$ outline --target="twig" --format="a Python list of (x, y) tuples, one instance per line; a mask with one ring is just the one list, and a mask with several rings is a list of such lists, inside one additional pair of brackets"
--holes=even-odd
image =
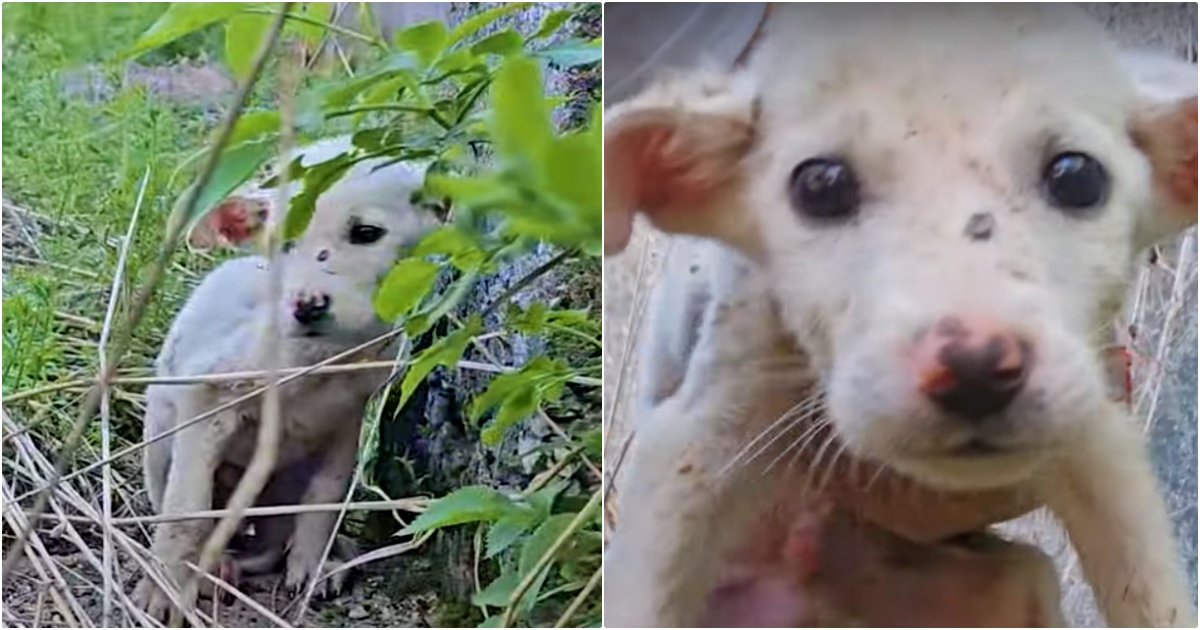
[[(417, 513), (423, 512), (430, 500), (421, 498), (410, 498), (381, 501), (369, 501), (342, 503), (304, 504), (257, 506), (246, 509), (242, 515), (246, 517), (292, 515), (306, 513), (339, 511), (344, 508), (351, 511), (389, 511), (400, 510)], [(221, 518), (231, 513), (229, 509), (220, 509), (171, 514), (159, 514), (140, 516), (112, 518), (111, 523), (116, 526), (135, 524), (152, 524), (192, 520), (208, 520)], [(46, 514), (44, 518), (86, 523), (97, 523), (96, 519), (86, 516), (69, 515), (65, 516)]]
[(44, 265), (48, 267), (77, 274), (86, 277), (93, 279), (99, 279), (98, 273), (38, 258), (34, 258), (7, 252), (2, 255), (4, 259), (36, 265)]
[(365, 564), (412, 551), (421, 547), (432, 537), (436, 530), (430, 530), (412, 540), (373, 550), (342, 564), (319, 578), (323, 580)]
[(8, 573), (26, 543), (29, 534), (36, 526), (53, 490), (63, 478), (72, 456), (100, 402), (101, 383), (106, 383), (113, 377), (117, 366), (132, 342), (133, 334), (146, 312), (150, 301), (177, 247), (181, 232), (194, 211), (202, 190), (215, 172), (222, 150), (229, 141), (235, 124), (265, 64), (267, 53), (279, 36), (284, 21), (282, 11), (269, 31), (266, 43), (257, 53), (249, 75), (239, 88), (233, 104), (222, 123), (217, 139), (194, 186), (189, 189), (182, 203), (174, 207), (167, 221), (167, 229), (162, 250), (150, 268), (144, 287), (133, 301), (127, 325), (114, 344), (105, 370), (101, 372), (98, 383), (90, 389), (69, 434), (63, 444), (52, 477), (39, 495), (29, 520), (29, 527), (20, 531), (17, 538), (7, 551), (0, 573)]
[[(261, 615), (277, 627), (290, 628), (294, 627), (259, 603), (248, 596), (240, 590), (219, 577), (214, 576), (210, 573), (201, 571), (199, 567), (189, 562), (187, 566), (197, 573), (197, 577), (211, 582), (215, 587), (231, 594), (245, 605)], [(219, 601), (220, 597), (214, 597), (214, 601)]]
[(482, 316), (486, 317), (497, 308), (511, 300), (513, 296), (553, 269), (573, 254), (573, 250), (564, 250), (532, 271), (525, 275), (519, 280), (505, 290), (482, 310)]
[[(281, 431), (280, 384), (279, 369), (282, 365), (281, 336), (278, 326), (270, 326), (264, 340), (264, 352), (269, 371), (255, 450), (249, 463), (227, 504), (230, 512), (219, 521), (200, 552), (198, 565), (201, 573), (208, 573), (216, 564), (242, 520), (242, 512), (251, 506), (266, 485), (276, 462)], [(289, 169), (283, 166), (291, 153), (294, 139), (292, 108), (295, 90), (299, 79), (293, 50), (282, 58), (280, 81), (280, 132), (279, 157), (280, 169), (276, 203), (278, 208), (287, 208), (290, 196)], [(283, 294), (282, 265), (280, 259), (280, 213), (270, 213), (264, 234), (269, 252), (269, 292), (276, 303)], [(272, 30), (261, 44), (257, 53), (256, 66), (264, 64), (281, 31), (285, 20), (295, 3), (288, 2), (281, 5)], [(184, 602), (193, 602), (198, 581), (193, 575), (184, 588)]]
[(601, 494), (598, 489), (591, 497), (587, 503), (540, 558), (518, 585), (508, 599), (508, 603), (500, 622), (500, 627), (509, 627), (516, 613), (516, 609), (523, 597), (537, 579), (538, 575), (546, 568), (570, 538), (581, 528), (592, 512), (600, 504)]
[[(109, 385), (183, 385), (264, 379), (269, 373), (265, 370), (256, 370), (188, 376), (138, 376), (114, 377), (108, 381)], [(332, 374), (379, 369), (393, 369), (397, 364), (392, 361), (364, 361), (348, 364), (326, 365), (310, 370), (313, 366), (281, 369), (280, 374), (288, 376), (303, 372), (307, 375)], [(10, 405), (26, 399), (64, 390), (82, 387), (95, 382), (93, 378), (82, 378), (39, 387), (5, 396), (5, 403)], [(514, 371), (518, 368), (474, 361), (462, 360), (455, 365), (461, 369), (498, 373)], [(592, 387), (602, 386), (602, 379), (578, 376), (570, 378), (569, 383)], [(476, 339), (495, 335), (490, 333)]]
[[(131, 218), (120, 251), (110, 291), (109, 300), (98, 345), (100, 372), (107, 372), (107, 358), (105, 353), (123, 280), (128, 253), (134, 238), (138, 219), (151, 172), (148, 165), (143, 176)], [(112, 599), (116, 577), (113, 568), (113, 556), (111, 530), (112, 508), (112, 471), (110, 465), (105, 465), (102, 470), (103, 495), (102, 500), (103, 519), (102, 528), (104, 533), (102, 554), (103, 562), (102, 627), (111, 627)], [(111, 402), (110, 389), (108, 383), (101, 383), (102, 395), (100, 406), (101, 414), (101, 457), (106, 459), (110, 456), (111, 433)]]
[[(67, 623), (74, 626), (87, 623), (88, 618), (79, 604), (72, 595), (69, 587), (53, 563), (48, 560), (49, 556), (36, 533), (33, 532), (32, 524), (24, 522), (24, 516), (12, 500), (12, 491), (7, 480), (0, 480), (0, 490), (3, 494), (5, 513), (14, 529), (19, 528), (23, 531), (28, 532), (34, 549), (21, 548), (29, 557), (30, 562), (43, 581), (51, 583), (50, 595), (59, 609)], [(41, 561), (34, 555), (34, 550), (43, 557)], [(9, 570), (4, 570), (6, 576), (12, 575)], [(14, 558), (6, 558), (7, 565)]]
[(554, 624), (553, 628), (566, 628), (569, 621), (581, 607), (591, 593), (600, 583), (602, 575), (602, 568), (597, 568), (584, 587)]
[[(70, 474), (63, 476), (61, 480), (69, 480), (93, 471), (108, 462), (115, 460), (142, 449), (150, 444), (167, 438), (195, 424), (213, 417), (224, 411), (255, 398), (267, 389), (263, 386), (254, 389), (177, 425), (150, 438), (119, 451), (106, 460), (98, 461)], [(395, 329), (357, 346), (281, 379), (279, 385), (283, 385), (303, 377), (320, 368), (354, 355), (374, 345), (387, 342), (392, 338), (403, 333), (403, 329)], [(47, 484), (37, 489), (32, 490), (18, 497), (18, 501), (23, 500), (34, 494), (51, 488), (53, 484)]]
[(387, 45), (369, 36), (348, 28), (330, 22), (326, 22), (301, 14), (282, 12), (278, 13), (268, 9), (258, 9), (252, 8), (245, 11), (249, 13), (272, 15), (283, 15), (288, 19), (320, 27), (333, 32), (353, 38), (381, 49), (387, 51)]
[[(1163, 321), (1154, 360), (1155, 364), (1160, 366), (1165, 365), (1171, 334), (1171, 328), (1185, 301), (1183, 293), (1188, 287), (1187, 280), (1191, 279), (1189, 274), (1184, 274), (1182, 270), (1195, 263), (1193, 258), (1196, 247), (1194, 238), (1189, 234), (1183, 238), (1179, 251), (1179, 259), (1176, 265), (1170, 300)], [(1156, 420), (1156, 412), (1164, 379), (1160, 376), (1155, 382), (1152, 388), (1146, 388), (1138, 400), (1134, 408), (1141, 408), (1149, 395), (1149, 408), (1145, 416), (1146, 424), (1143, 430), (1148, 435), (1152, 430)]]

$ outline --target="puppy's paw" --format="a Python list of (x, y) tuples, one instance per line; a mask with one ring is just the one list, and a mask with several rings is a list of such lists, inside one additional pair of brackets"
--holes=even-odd
[[(169, 597), (149, 576), (142, 578), (136, 588), (133, 596), (134, 602), (150, 616), (164, 623), (168, 620), (175, 608)], [(186, 606), (190, 605), (189, 601), (180, 603)]]

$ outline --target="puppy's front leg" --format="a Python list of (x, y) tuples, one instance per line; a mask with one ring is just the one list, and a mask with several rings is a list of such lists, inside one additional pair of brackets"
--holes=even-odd
[(720, 315), (699, 342), (681, 389), (637, 420), (637, 437), (624, 487), (620, 488), (616, 527), (605, 562), (605, 625), (616, 627), (689, 627), (702, 623), (710, 595), (731, 549), (742, 543), (775, 494), (790, 478), (785, 474), (761, 475), (761, 467), (731, 466), (741, 449), (790, 408), (803, 392), (800, 376), (774, 373), (769, 366), (777, 349), (771, 337), (779, 328), (760, 300), (749, 300), (731, 308), (714, 304)]
[[(290, 591), (297, 592), (304, 588), (309, 580), (318, 570), (326, 545), (336, 526), (338, 513), (330, 511), (303, 513), (296, 515), (295, 528), (287, 560), (286, 585)], [(336, 503), (344, 499), (355, 465), (359, 431), (355, 425), (336, 432), (338, 440), (324, 453), (310, 482), (301, 499), (302, 504)], [(345, 572), (325, 581), (316, 591), (322, 595), (335, 593), (340, 589)]]
[[(228, 410), (207, 421), (188, 427), (174, 437), (170, 465), (162, 508), (162, 514), (181, 514), (212, 509), (213, 478), (228, 440), (236, 428), (237, 414), (235, 410)], [(162, 523), (156, 528), (151, 551), (167, 565), (169, 575), (181, 588), (189, 572), (183, 562), (194, 559), (213, 524), (210, 520), (200, 519)], [(198, 385), (178, 398), (177, 420), (184, 422), (212, 408), (217, 400), (208, 385)], [(169, 599), (147, 575), (139, 585), (136, 596), (148, 613), (163, 620), (169, 609)], [(183, 601), (183, 606), (192, 606), (195, 602)]]
[(1047, 477), (1047, 505), (1064, 525), (1110, 627), (1197, 627), (1196, 609), (1187, 588), (1187, 579), (1178, 560), (1178, 553), (1168, 513), (1137, 423), (1115, 405), (1110, 405), (1090, 423), (1060, 469)]

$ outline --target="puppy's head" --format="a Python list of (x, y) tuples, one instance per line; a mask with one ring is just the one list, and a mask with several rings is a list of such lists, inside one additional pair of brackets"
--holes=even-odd
[(413, 195), (422, 185), (423, 173), (411, 167), (399, 164), (366, 174), (352, 173), (319, 196), (311, 223), (300, 238), (283, 245), (284, 294), (281, 314), (286, 334), (305, 337), (324, 337), (337, 342), (361, 342), (386, 331), (388, 324), (378, 318), (373, 305), (373, 296), (380, 280), (392, 268), (403, 248), (414, 244), (438, 222), (433, 213), (413, 204)]
[[(285, 336), (342, 346), (360, 343), (387, 331), (389, 323), (379, 320), (373, 305), (373, 296), (380, 280), (392, 267), (404, 248), (412, 245), (439, 223), (439, 217), (416, 198), (425, 178), (422, 168), (403, 163), (384, 165), (380, 159), (360, 162), (318, 197), (310, 224), (299, 238), (282, 244), (283, 291), (277, 319)], [(261, 229), (268, 216), (275, 214), (275, 190), (250, 187), (223, 201), (212, 213), (215, 229), (234, 245), (249, 239)], [(326, 144), (317, 143), (317, 157), (307, 148), (300, 153), (306, 164), (318, 163)], [(303, 186), (293, 185), (290, 192), (297, 195)]]
[(733, 76), (681, 76), (612, 111), (606, 123), (606, 244), (612, 252), (624, 246), (634, 211), (642, 211), (660, 229), (719, 238), (755, 259), (769, 276), (785, 323), (819, 369), (833, 422), (852, 451), (944, 488), (1004, 485), (1029, 474), (1048, 453), (1067, 444), (1106, 400), (1099, 350), (1112, 337), (1106, 327), (1120, 304), (1136, 254), (1148, 244), (1196, 223), (1196, 76), (1194, 66), (1143, 56), (1125, 64), (1096, 25), (1061, 6), (819, 5), (780, 6), (750, 67)]

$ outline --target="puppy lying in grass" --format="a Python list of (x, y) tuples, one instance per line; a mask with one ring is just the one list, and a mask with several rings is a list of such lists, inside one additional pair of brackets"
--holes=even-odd
[[(437, 223), (435, 217), (409, 202), (424, 180), (422, 172), (402, 163), (380, 168), (381, 160), (362, 162), (318, 198), (311, 224), (299, 239), (285, 244), (281, 257), (284, 292), (278, 296), (268, 294), (268, 260), (257, 255), (233, 259), (215, 268), (197, 287), (175, 319), (156, 362), (159, 376), (189, 376), (268, 369), (262, 343), (273, 326), (280, 330), (283, 367), (304, 367), (326, 360), (389, 332), (389, 323), (379, 319), (371, 303), (377, 282), (390, 270), (403, 247), (413, 244)], [(282, 426), (277, 461), (258, 504), (317, 504), (343, 500), (355, 465), (360, 426), (367, 400), (386, 378), (386, 373), (377, 370), (318, 375), (295, 380), (280, 387)], [(145, 482), (155, 511), (164, 514), (188, 513), (224, 506), (254, 453), (262, 402), (255, 397), (150, 445), (144, 452)], [(335, 512), (314, 512), (252, 519), (255, 533), (250, 556), (226, 559), (222, 572), (228, 576), (242, 570), (269, 570), (286, 554), (286, 585), (294, 590), (304, 586), (317, 569), (336, 520)], [(145, 438), (152, 438), (245, 393), (244, 383), (222, 382), (185, 385), (155, 385), (148, 388)], [(184, 520), (158, 525), (151, 550), (165, 562), (177, 586), (190, 574), (184, 563), (195, 560), (214, 523), (208, 520)], [(214, 210), (218, 228), (233, 241), (251, 235), (270, 208), (269, 198), (248, 186)], [(149, 612), (163, 619), (169, 611), (169, 599), (148, 577), (138, 587), (138, 597)], [(350, 147), (348, 138), (320, 142), (297, 152), (306, 165), (321, 162)], [(383, 356), (384, 348), (378, 343), (346, 361)], [(336, 590), (341, 581), (327, 580), (321, 587)]]
[[(605, 568), (607, 626), (747, 625), (750, 609), (776, 623), (820, 623), (1058, 625), (1058, 593), (1033, 571), (1015, 570), (989, 599), (938, 550), (927, 549), (928, 571), (906, 571), (886, 540), (859, 528), (875, 528), (913, 543), (937, 546), (1045, 505), (1062, 521), (1110, 626), (1196, 626), (1196, 614), (1138, 422), (1107, 394), (1104, 353), (1140, 251), (1196, 223), (1196, 67), (1146, 55), (1122, 55), (1090, 18), (1064, 5), (902, 5), (778, 4), (745, 68), (727, 74), (695, 72), (664, 81), (607, 114), (605, 133), (605, 244), (611, 253), (626, 245), (636, 211), (667, 232), (703, 237), (679, 242), (666, 276), (644, 349), (641, 415)], [(827, 538), (810, 536), (796, 553), (792, 530), (824, 506), (843, 516), (819, 524), (853, 541), (860, 554), (820, 554)], [(972, 551), (1000, 568), (1013, 547), (988, 545)], [(776, 580), (780, 564), (804, 579)], [(854, 602), (875, 602), (870, 618)], [(1030, 615), (1000, 614), (1018, 607)]]

